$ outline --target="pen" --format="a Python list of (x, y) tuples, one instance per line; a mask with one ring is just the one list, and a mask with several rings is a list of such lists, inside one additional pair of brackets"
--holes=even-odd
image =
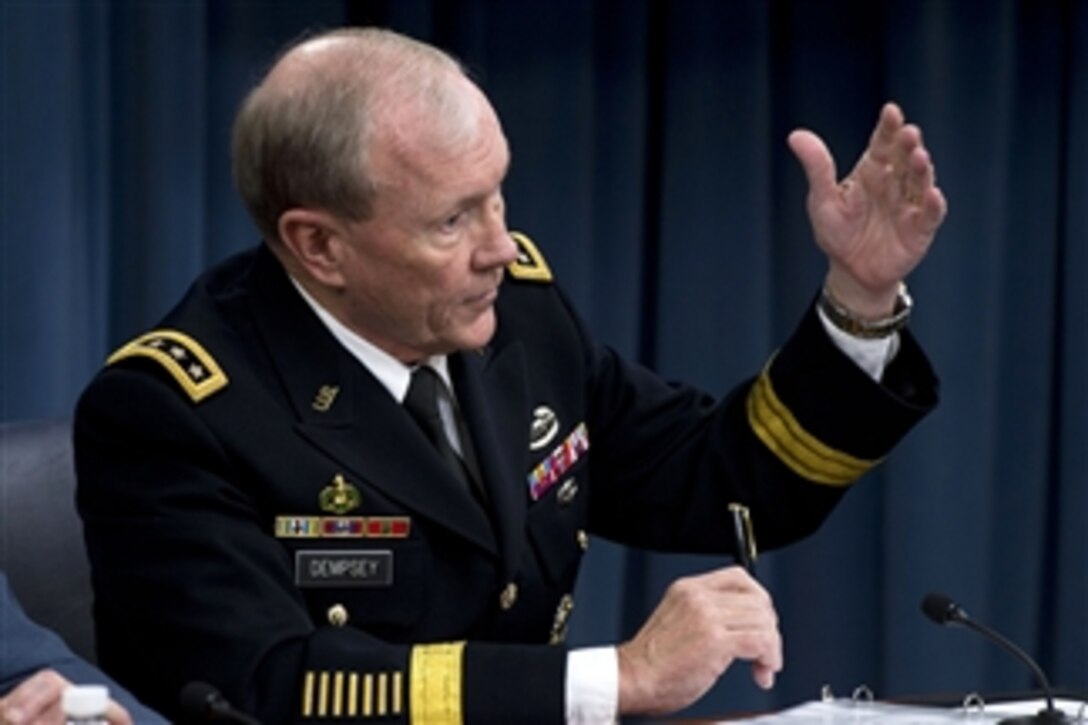
[(756, 573), (755, 564), (758, 555), (748, 507), (738, 503), (730, 503), (728, 507), (732, 525), (736, 558), (739, 564), (743, 566), (748, 573), (754, 577)]

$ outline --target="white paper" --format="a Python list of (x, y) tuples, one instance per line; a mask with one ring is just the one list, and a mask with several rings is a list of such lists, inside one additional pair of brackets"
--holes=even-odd
[[(946, 708), (900, 705), (878, 702), (855, 702), (846, 698), (827, 701), (813, 701), (770, 715), (755, 718), (743, 721), (764, 724), (808, 723), (812, 725), (834, 725), (856, 723), (911, 723), (917, 725), (936, 723), (957, 723), (976, 724), (995, 723), (1005, 717), (1034, 714), (1045, 707), (1045, 700), (1019, 701), (985, 705), (982, 709)], [(1076, 722), (1078, 715), (1088, 719), (1088, 706), (1081, 702), (1069, 700), (1055, 700), (1055, 706)], [(1088, 723), (1087, 719), (1080, 721)]]

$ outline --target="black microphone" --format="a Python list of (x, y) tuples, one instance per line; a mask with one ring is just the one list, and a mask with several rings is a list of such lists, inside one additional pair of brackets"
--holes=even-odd
[(184, 712), (205, 720), (231, 722), (243, 725), (261, 725), (259, 721), (240, 711), (233, 708), (219, 690), (206, 682), (194, 681), (184, 686), (180, 694), (179, 701)]
[(1009, 718), (999, 721), (999, 725), (1022, 725), (1072, 723), (1062, 711), (1054, 708), (1051, 686), (1039, 665), (1021, 649), (999, 633), (969, 617), (962, 608), (947, 596), (937, 593), (930, 593), (925, 596), (921, 605), (922, 610), (928, 618), (940, 625), (959, 625), (975, 631), (998, 644), (1016, 657), (1030, 669), (1042, 687), (1046, 701), (1046, 708), (1033, 715)]

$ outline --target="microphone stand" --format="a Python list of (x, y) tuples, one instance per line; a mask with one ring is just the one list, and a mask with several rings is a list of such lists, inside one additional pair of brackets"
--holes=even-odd
[(947, 597), (937, 594), (928, 594), (923, 601), (922, 608), (927, 617), (939, 624), (957, 624), (974, 631), (996, 643), (1023, 663), (1030, 669), (1042, 688), (1047, 706), (1034, 715), (1017, 716), (1000, 720), (997, 725), (1061, 725), (1073, 723), (1063, 712), (1054, 707), (1052, 689), (1045, 674), (1036, 662), (1021, 649), (1000, 633), (974, 620), (960, 607)]
[(1040, 667), (1018, 647), (998, 632), (973, 620), (965, 614), (952, 621), (979, 633), (995, 642), (1003, 648), (1026, 664), (1032, 671), (1037, 681), (1042, 684), (1046, 707), (1034, 715), (1017, 716), (999, 720), (998, 725), (1059, 725), (1073, 722), (1065, 716), (1064, 712), (1054, 707), (1051, 689), (1047, 678)]

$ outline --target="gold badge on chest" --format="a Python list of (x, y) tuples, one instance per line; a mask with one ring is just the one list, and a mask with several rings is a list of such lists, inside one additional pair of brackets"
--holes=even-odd
[(344, 514), (358, 508), (361, 503), (361, 497), (357, 488), (345, 480), (343, 474), (337, 473), (330, 484), (321, 490), (319, 497), (319, 505), (322, 511), (337, 514)]

